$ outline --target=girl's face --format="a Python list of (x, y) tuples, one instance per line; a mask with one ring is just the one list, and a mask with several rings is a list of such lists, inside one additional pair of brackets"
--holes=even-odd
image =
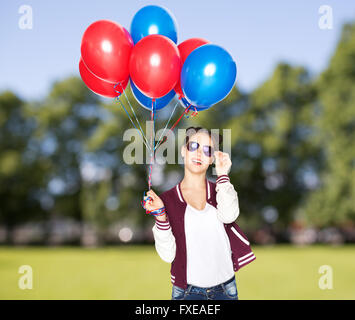
[[(195, 151), (189, 151), (186, 145), (183, 145), (181, 149), (181, 155), (184, 159), (185, 168), (194, 173), (199, 173), (206, 172), (209, 166), (213, 163), (214, 159), (213, 153), (214, 151), (213, 144), (212, 140), (208, 134), (203, 132), (198, 132), (189, 137), (189, 143), (192, 147), (196, 147), (196, 141), (199, 145)], [(206, 155), (202, 148), (206, 149), (210, 149), (211, 156)]]

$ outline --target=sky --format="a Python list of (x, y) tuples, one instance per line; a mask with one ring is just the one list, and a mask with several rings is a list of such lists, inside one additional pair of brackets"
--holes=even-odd
[[(193, 37), (201, 37), (225, 48), (235, 60), (238, 68), (237, 87), (244, 92), (252, 91), (270, 77), (277, 63), (282, 62), (305, 66), (315, 77), (326, 67), (336, 47), (344, 22), (355, 22), (355, 1), (345, 0), (270, 0), (266, 1), (254, 0), (243, 1), (231, 0), (210, 1), (206, 0), (168, 0), (156, 1), (134, 0), (70, 0), (55, 1), (51, 0), (1, 0), (0, 9), (0, 92), (7, 89), (11, 90), (24, 99), (42, 99), (47, 95), (54, 82), (72, 75), (79, 75), (78, 66), (80, 55), (81, 38), (85, 30), (92, 22), (102, 19), (108, 19), (117, 22), (129, 30), (131, 22), (136, 12), (145, 5), (154, 4), (166, 7), (173, 13), (178, 25), (178, 43)], [(332, 29), (321, 29), (318, 24), (322, 16), (318, 9), (323, 5), (328, 5), (332, 9), (333, 19)], [(32, 10), (33, 24), (31, 29), (21, 29), (19, 25), (23, 13), (19, 12), (22, 5), (29, 5)]]

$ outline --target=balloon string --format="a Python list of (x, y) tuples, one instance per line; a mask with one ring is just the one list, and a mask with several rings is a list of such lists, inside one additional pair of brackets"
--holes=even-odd
[(158, 148), (162, 139), (162, 137), (163, 137), (168, 125), (169, 124), (172, 117), (175, 112), (176, 109), (179, 103), (179, 101), (177, 101), (174, 107), (173, 111), (170, 116), (164, 128), (164, 129), (159, 138), (157, 144), (155, 148), (156, 149)]
[(122, 107), (126, 113), (128, 117), (132, 124), (135, 128), (140, 134), (142, 138), (142, 140), (146, 147), (150, 150), (151, 150), (149, 146), (147, 144), (141, 131), (137, 128), (132, 119), (130, 115), (126, 109), (124, 105), (120, 99), (120, 97), (122, 93), (122, 90), (121, 92), (116, 90), (116, 85), (117, 87), (118, 83), (114, 86), (114, 90), (119, 94), (115, 97), (115, 101), (116, 99)]
[(195, 106), (193, 106), (190, 104), (181, 115), (177, 120), (172, 126), (169, 130), (166, 136), (163, 137), (163, 141), (161, 142), (159, 146), (166, 142), (168, 136), (171, 131), (172, 133), (174, 129), (177, 124), (179, 123), (183, 116), (187, 117), (186, 116), (189, 112), (191, 107), (195, 109), (195, 111), (190, 115), (193, 117), (197, 115), (198, 113), (198, 112)]
[(177, 120), (172, 126), (169, 130), (166, 136), (164, 136), (163, 141), (160, 143), (162, 144), (166, 141), (168, 136), (171, 131), (172, 133), (175, 127), (180, 121), (184, 115), (188, 113), (188, 111), (189, 107), (185, 109), (185, 110)]
[(148, 182), (148, 188), (150, 191), (152, 183), (152, 181), (151, 183), (152, 171), (152, 167), (154, 160), (155, 150), (154, 146), (155, 146), (155, 109), (156, 103), (155, 99), (152, 99), (151, 121), (152, 128), (151, 133), (151, 143), (152, 145), (150, 151), (151, 149), (151, 158), (149, 167)]
[[(195, 109), (194, 110), (191, 114), (190, 116), (193, 117), (197, 116), (198, 112), (196, 107), (190, 104), (189, 105), (188, 109), (189, 108), (191, 107)], [(187, 114), (184, 116), (187, 118), (189, 118), (189, 115)]]
[(146, 144), (150, 144), (148, 142), (148, 140), (144, 133), (144, 130), (143, 130), (139, 121), (132, 105), (129, 100), (127, 95), (121, 84), (122, 83), (120, 83), (122, 91), (131, 110), (134, 116), (136, 121), (138, 124), (142, 134), (145, 140)]

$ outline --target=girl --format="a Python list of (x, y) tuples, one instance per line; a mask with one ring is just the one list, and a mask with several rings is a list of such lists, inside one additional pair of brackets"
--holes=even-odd
[[(155, 224), (152, 230), (155, 241), (155, 247), (161, 259), (171, 264), (172, 300), (238, 300), (238, 294), (234, 272), (246, 265), (255, 259), (248, 240), (235, 222), (239, 214), (239, 206), (237, 193), (230, 181), (228, 175), (232, 164), (228, 154), (213, 150), (219, 149), (219, 137), (215, 137), (209, 130), (199, 127), (191, 127), (186, 130), (185, 142), (181, 149), (181, 154), (184, 160), (184, 177), (180, 183), (174, 187), (157, 196), (152, 189), (147, 192), (145, 207), (148, 210), (158, 210), (163, 213), (155, 218)], [(216, 184), (206, 179), (206, 171), (214, 161), (217, 175)]]

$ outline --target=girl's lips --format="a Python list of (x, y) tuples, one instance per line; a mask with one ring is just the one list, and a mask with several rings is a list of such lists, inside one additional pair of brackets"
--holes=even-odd
[(192, 159), (192, 162), (196, 165), (202, 165), (202, 161), (199, 159)]

